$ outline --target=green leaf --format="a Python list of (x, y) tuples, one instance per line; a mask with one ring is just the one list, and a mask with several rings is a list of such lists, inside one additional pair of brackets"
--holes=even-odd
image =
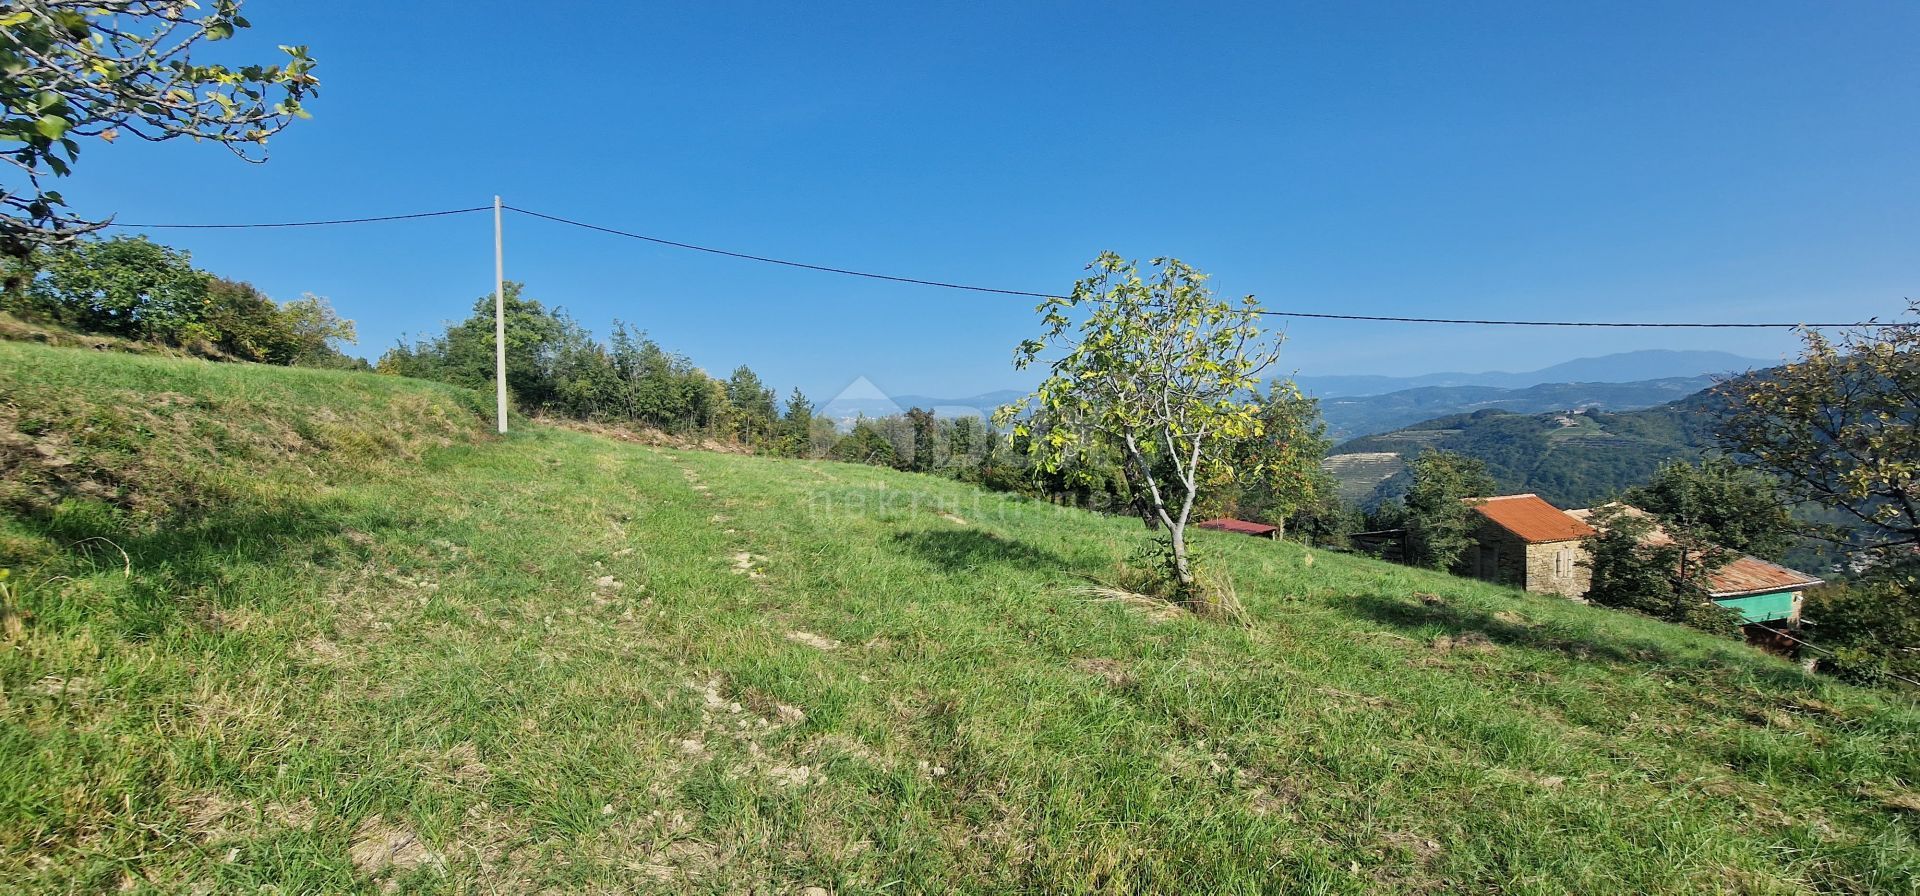
[(43, 136), (49, 139), (61, 139), (71, 127), (71, 123), (65, 118), (55, 115), (43, 115), (35, 123), (35, 129)]

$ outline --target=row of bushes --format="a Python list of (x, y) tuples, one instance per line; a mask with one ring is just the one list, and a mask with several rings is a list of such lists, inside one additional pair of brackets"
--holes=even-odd
[(248, 283), (229, 280), (195, 268), (188, 253), (136, 237), (85, 241), (59, 249), (40, 249), (26, 259), (4, 262), (6, 288), (0, 294), (0, 309), (19, 317), (89, 334), (175, 347), (203, 356), (284, 365), (364, 367), (366, 363), (343, 354), (336, 345), (354, 341), (354, 323), (340, 318), (325, 299), (310, 295), (284, 303), (273, 300)]

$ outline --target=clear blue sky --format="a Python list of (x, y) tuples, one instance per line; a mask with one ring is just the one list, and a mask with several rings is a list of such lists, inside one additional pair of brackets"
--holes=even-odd
[[(1393, 315), (1763, 320), (1848, 319), (1897, 313), (1920, 289), (1920, 3), (1367, 3), (1163, 5), (905, 4), (305, 3), (249, 0), (254, 31), (220, 51), (309, 43), (325, 84), (312, 118), (277, 138), (269, 165), (250, 167), (207, 145), (90, 144), (65, 192), (80, 210), (135, 221), (222, 222), (384, 214), (485, 204), (497, 192), (512, 204), (669, 238), (846, 267), (1023, 289), (1064, 291), (1097, 251), (1178, 256), (1214, 274), (1222, 292), (1259, 294), (1273, 308)], [(782, 389), (797, 384), (822, 401), (859, 374), (890, 391), (956, 396), (1032, 382), (1009, 367), (1012, 347), (1037, 329), (1030, 301), (853, 280), (658, 248), (509, 216), (507, 273), (601, 334), (620, 317), (717, 373), (747, 362)], [(324, 230), (156, 233), (210, 269), (287, 298), (318, 292), (359, 323), (365, 355), (459, 317), (492, 286), (491, 222), (481, 216)], [(1790, 335), (1764, 332), (1553, 331), (1294, 322), (1285, 365), (1308, 374), (1535, 368), (1576, 356), (1642, 348), (1715, 348), (1775, 359), (1792, 348)]]

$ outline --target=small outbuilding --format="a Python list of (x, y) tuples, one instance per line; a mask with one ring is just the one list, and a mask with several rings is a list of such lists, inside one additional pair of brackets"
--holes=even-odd
[(1260, 538), (1277, 539), (1281, 530), (1276, 526), (1225, 517), (1207, 520), (1197, 524), (1200, 528), (1231, 532)]
[(1519, 587), (1531, 592), (1556, 594), (1574, 598), (1584, 595), (1590, 585), (1591, 571), (1586, 564), (1588, 553), (1584, 542), (1598, 533), (1589, 525), (1531, 493), (1469, 499), (1478, 521), (1473, 546), (1465, 552), (1456, 571), (1480, 579)]
[[(1705, 584), (1710, 598), (1714, 603), (1738, 613), (1750, 639), (1758, 643), (1770, 642), (1775, 627), (1796, 628), (1800, 625), (1805, 590), (1825, 583), (1822, 579), (1749, 555), (1740, 555), (1707, 575)], [(1654, 545), (1672, 544), (1671, 535), (1656, 525), (1643, 536), (1644, 543)], [(1651, 520), (1650, 514), (1629, 505), (1606, 505), (1616, 512)], [(1567, 511), (1580, 520), (1591, 520), (1599, 508)]]

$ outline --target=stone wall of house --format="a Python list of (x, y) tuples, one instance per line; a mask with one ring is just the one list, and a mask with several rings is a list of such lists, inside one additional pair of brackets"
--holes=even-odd
[(1590, 555), (1581, 539), (1525, 545), (1525, 589), (1532, 592), (1556, 594), (1572, 598), (1583, 597), (1591, 587)]
[(1482, 521), (1475, 534), (1475, 543), (1464, 552), (1455, 573), (1487, 581), (1524, 588), (1527, 581), (1527, 543), (1491, 522)]

